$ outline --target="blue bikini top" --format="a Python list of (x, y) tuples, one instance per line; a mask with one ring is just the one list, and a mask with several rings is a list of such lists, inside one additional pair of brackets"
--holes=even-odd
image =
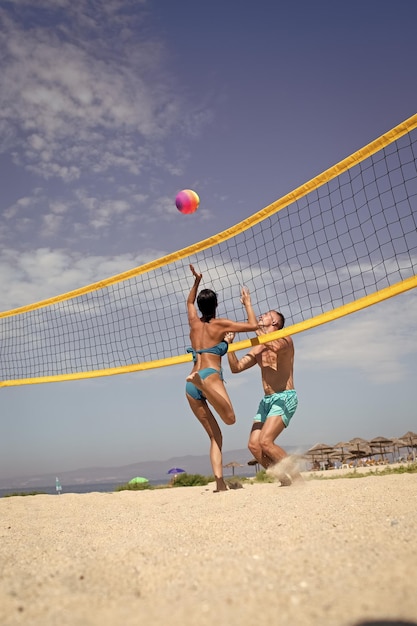
[(214, 346), (206, 349), (194, 350), (194, 348), (190, 347), (187, 348), (187, 352), (192, 354), (194, 364), (197, 360), (197, 354), (208, 353), (217, 355), (221, 357), (227, 353), (229, 344), (224, 340)]

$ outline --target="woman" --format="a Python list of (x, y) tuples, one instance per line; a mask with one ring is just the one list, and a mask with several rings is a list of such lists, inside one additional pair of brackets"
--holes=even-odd
[[(247, 289), (242, 288), (241, 295), (241, 301), (247, 312), (248, 322), (236, 322), (223, 318), (216, 318), (217, 298), (216, 293), (209, 289), (202, 290), (197, 297), (197, 290), (202, 278), (202, 274), (198, 274), (192, 265), (189, 266), (194, 277), (194, 283), (187, 300), (188, 319), (190, 327), (190, 338), (192, 347), (187, 350), (193, 354), (193, 368), (191, 374), (187, 377), (186, 394), (191, 409), (206, 431), (210, 439), (210, 458), (213, 471), (216, 481), (216, 492), (225, 491), (227, 487), (223, 477), (222, 454), (222, 434), (218, 424), (209, 406), (209, 403), (227, 425), (235, 423), (236, 419), (232, 405), (224, 384), (221, 365), (221, 357), (227, 352), (228, 344), (225, 340), (226, 332), (232, 332), (236, 333), (254, 331), (258, 329), (258, 322), (252, 307), (250, 295)], [(201, 317), (199, 317), (195, 305), (196, 298)]]

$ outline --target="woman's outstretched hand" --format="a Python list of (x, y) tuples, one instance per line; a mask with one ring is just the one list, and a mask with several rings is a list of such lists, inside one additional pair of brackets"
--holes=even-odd
[(202, 278), (202, 274), (197, 272), (192, 264), (189, 265), (191, 271), (195, 278), (199, 282), (200, 282)]

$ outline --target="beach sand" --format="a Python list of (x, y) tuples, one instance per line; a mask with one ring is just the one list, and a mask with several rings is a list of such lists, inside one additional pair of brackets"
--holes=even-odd
[(258, 626), (274, 624), (342, 626), (372, 623), (417, 623), (417, 474), (394, 475), (309, 481), (291, 486), (244, 483), (243, 488), (215, 494), (213, 485), (131, 492), (48, 495), (2, 498), (0, 502), (0, 625), (5, 626), (82, 626), (179, 625)]

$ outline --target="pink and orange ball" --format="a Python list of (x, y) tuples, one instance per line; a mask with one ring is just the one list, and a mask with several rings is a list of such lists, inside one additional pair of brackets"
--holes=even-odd
[(196, 192), (190, 189), (186, 189), (179, 192), (176, 197), (175, 202), (177, 208), (181, 213), (186, 214), (190, 214), (194, 213), (197, 209), (199, 205), (200, 201), (199, 197)]

